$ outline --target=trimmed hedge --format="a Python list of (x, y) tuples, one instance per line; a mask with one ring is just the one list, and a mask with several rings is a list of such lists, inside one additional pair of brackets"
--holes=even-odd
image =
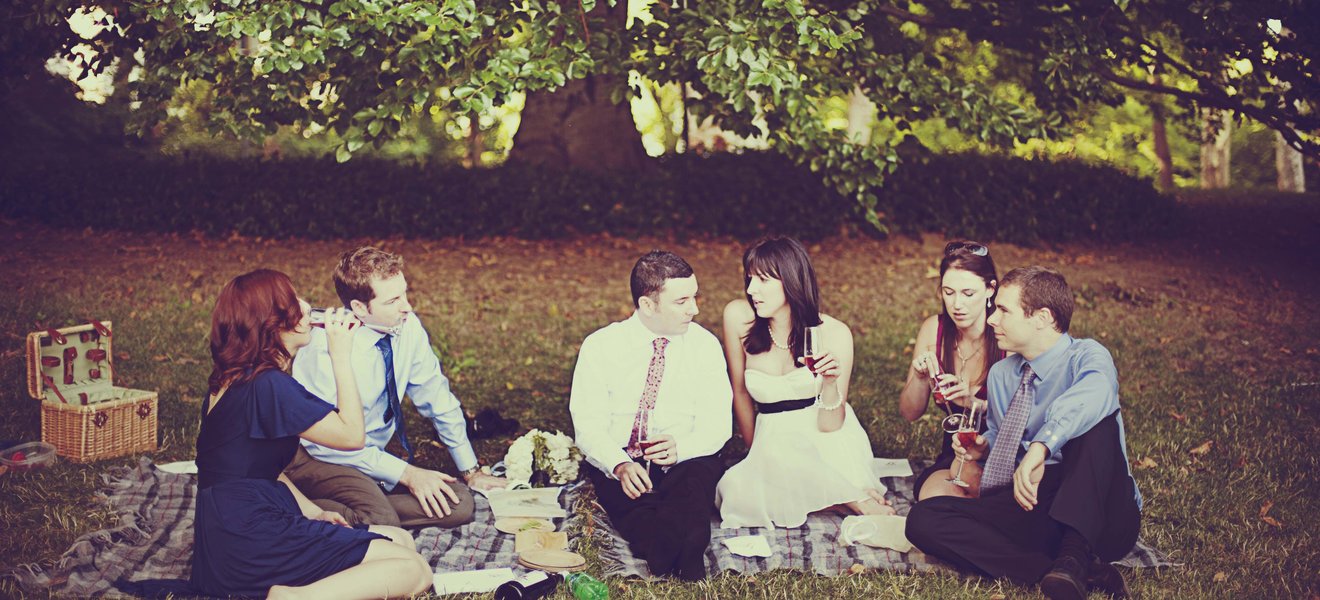
[[(360, 159), (345, 164), (307, 159), (275, 162), (151, 159), (126, 153), (112, 158), (48, 160), (10, 159), (0, 166), (0, 194), (4, 215), (56, 225), (146, 231), (198, 231), (218, 235), (233, 232), (251, 236), (325, 238), (399, 236), (421, 238), (506, 235), (541, 238), (601, 232), (623, 235), (645, 233), (710, 234), (752, 238), (774, 231), (814, 240), (837, 233), (844, 223), (861, 223), (853, 202), (823, 188), (818, 177), (774, 153), (722, 154), (707, 157), (677, 156), (659, 160), (650, 172), (609, 174), (561, 173), (515, 166), (470, 170), (452, 167), (422, 168)], [(1106, 167), (970, 155), (925, 155), (908, 160), (883, 191), (878, 208), (896, 231), (938, 231), (980, 239), (1026, 243), (1084, 238), (1123, 239), (1165, 230), (1173, 221), (1174, 201), (1156, 193), (1150, 184)]]

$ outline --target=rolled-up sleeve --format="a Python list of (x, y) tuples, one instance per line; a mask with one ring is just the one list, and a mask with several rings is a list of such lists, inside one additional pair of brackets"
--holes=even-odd
[(570, 396), (569, 407), (576, 438), (576, 443), (588, 462), (611, 477), (615, 466), (631, 460), (623, 449), (610, 442), (609, 430), (610, 418), (610, 392), (604, 362), (607, 351), (598, 333), (587, 337), (582, 344), (574, 372)]

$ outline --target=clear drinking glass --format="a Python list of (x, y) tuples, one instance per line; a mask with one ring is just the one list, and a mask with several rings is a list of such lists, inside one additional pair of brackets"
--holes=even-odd
[(804, 329), (803, 337), (804, 343), (804, 350), (803, 361), (806, 367), (815, 375), (816, 373), (815, 369), (816, 361), (820, 354), (820, 326), (809, 326)]

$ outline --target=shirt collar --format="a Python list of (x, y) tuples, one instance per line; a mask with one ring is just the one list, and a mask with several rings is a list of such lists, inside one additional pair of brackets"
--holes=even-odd
[(662, 338), (668, 339), (670, 343), (678, 342), (681, 343), (685, 336), (683, 335), (663, 335), (655, 333), (643, 324), (637, 312), (634, 312), (632, 316), (624, 322), (629, 329), (629, 335), (639, 341), (643, 341), (648, 345), (652, 344), (655, 339)]
[[(1022, 365), (1030, 364), (1037, 380), (1044, 381), (1053, 370), (1062, 363), (1067, 350), (1074, 340), (1069, 334), (1063, 333), (1052, 347), (1032, 360), (1023, 360)], [(1017, 372), (1021, 375), (1023, 366), (1019, 365)]]

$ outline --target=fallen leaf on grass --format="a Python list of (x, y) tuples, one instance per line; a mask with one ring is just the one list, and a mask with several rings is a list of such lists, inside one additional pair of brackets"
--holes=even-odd
[(1213, 446), (1214, 442), (1213, 440), (1209, 440), (1198, 446), (1188, 451), (1190, 454), (1199, 456), (1207, 454)]
[(854, 575), (859, 575), (864, 573), (866, 569), (862, 564), (858, 563), (859, 564), (853, 564), (848, 570), (849, 574)]
[(1157, 342), (1161, 345), (1166, 345), (1171, 341), (1174, 339), (1171, 337), (1159, 337)]
[(1261, 506), (1259, 510), (1259, 517), (1264, 518), (1268, 513), (1274, 504), (1272, 500), (1266, 500)]
[(1134, 466), (1135, 468), (1140, 469), (1156, 468), (1159, 464), (1151, 458), (1149, 456), (1138, 461)]
[(1182, 414), (1176, 412), (1171, 409), (1168, 414), (1176, 420), (1180, 422), (1185, 420), (1186, 416)]
[(1280, 529), (1284, 526), (1276, 519), (1270, 516), (1265, 516), (1260, 519), (1267, 524)]
[(1006, 600), (1006, 595), (1002, 593), (997, 593), (990, 595), (988, 600)]
[(1227, 580), (1227, 574), (1221, 571), (1215, 573), (1213, 577), (1213, 581), (1217, 583), (1223, 582)]

